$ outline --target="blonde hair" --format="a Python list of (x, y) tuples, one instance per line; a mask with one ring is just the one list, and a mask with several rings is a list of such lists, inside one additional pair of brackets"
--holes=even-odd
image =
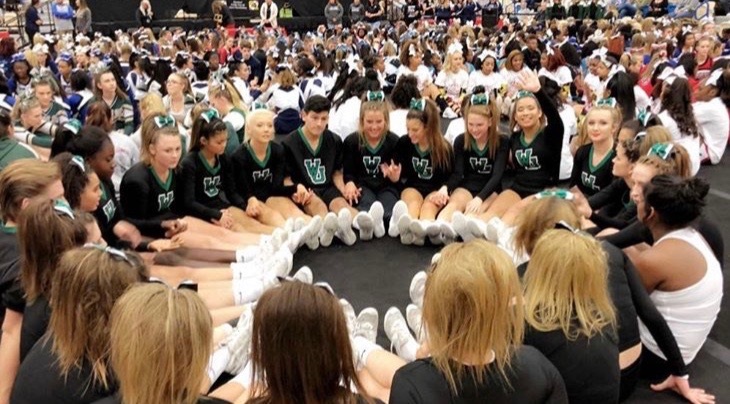
[[(518, 277), (512, 260), (498, 247), (483, 240), (476, 240), (465, 243), (451, 244), (442, 250), (440, 259), (432, 266), (426, 283), (423, 310), (423, 323), (428, 331), (428, 342), (433, 363), (445, 377), (453, 392), (458, 388), (457, 381), (462, 380), (467, 372), (480, 384), (485, 380), (487, 369), (493, 366), (499, 375), (509, 384), (507, 373), (514, 350), (522, 344), (524, 325), (523, 305)], [(494, 363), (478, 363), (467, 366), (459, 362), (471, 358), (488, 358), (494, 353)]]
[[(443, 71), (449, 73), (454, 73), (452, 72), (453, 66), (453, 58), (458, 55), (462, 57), (462, 60), (464, 60), (462, 52), (449, 52), (447, 54), (444, 62)], [(465, 66), (463, 64), (460, 70), (466, 70)]]
[(23, 200), (33, 198), (44, 192), (53, 182), (61, 180), (61, 174), (59, 166), (54, 163), (41, 161), (34, 159), (23, 159), (12, 162), (0, 172), (0, 220), (6, 223), (9, 221), (17, 221), (20, 213)]
[(127, 291), (115, 304), (111, 316), (111, 362), (119, 383), (119, 389), (123, 404), (169, 403), (194, 404), (198, 398), (212, 348), (212, 321), (209, 311), (195, 292), (183, 289), (178, 290), (159, 284), (141, 284)]
[(498, 131), (498, 123), (500, 115), (494, 99), (490, 95), (488, 104), (484, 105), (472, 105), (469, 95), (464, 100), (463, 114), (465, 126), (464, 135), (464, 146), (465, 150), (470, 150), (473, 138), (468, 129), (469, 115), (474, 114), (482, 116), (489, 119), (490, 124), (488, 128), (487, 143), (489, 150), (489, 157), (494, 159), (501, 140)]
[(615, 128), (612, 138), (615, 141), (621, 128), (623, 119), (621, 110), (618, 106), (612, 107), (605, 105), (601, 105), (599, 106), (595, 106), (590, 109), (581, 122), (578, 134), (578, 144), (581, 146), (591, 143), (587, 128), (587, 123), (590, 116), (594, 111), (610, 111), (613, 124)]
[(522, 254), (531, 254), (538, 240), (542, 235), (546, 231), (554, 228), (556, 223), (564, 221), (569, 225), (575, 228), (580, 228), (581, 222), (579, 212), (573, 203), (556, 197), (547, 197), (549, 198), (536, 199), (529, 203), (517, 218), (516, 229), (514, 236), (514, 246), (516, 251)]
[(243, 103), (240, 98), (238, 92), (228, 80), (224, 80), (222, 84), (214, 84), (210, 86), (209, 91), (209, 98), (216, 98), (221, 97), (225, 99), (229, 102), (236, 108), (244, 110)]
[(691, 162), (688, 154), (685, 148), (680, 145), (674, 144), (673, 148), (666, 160), (656, 155), (644, 155), (638, 159), (636, 163), (653, 167), (656, 171), (656, 175), (677, 175), (685, 179), (691, 177)]
[(267, 119), (273, 123), (275, 113), (267, 109), (258, 109), (253, 111), (248, 114), (245, 124), (244, 137), (244, 143), (250, 139), (249, 132), (250, 128), (254, 125), (254, 123), (260, 120)]
[(149, 93), (143, 97), (139, 104), (140, 113), (143, 120), (150, 115), (162, 115), (166, 114), (166, 109), (163, 102), (162, 98), (159, 94), (153, 93)]
[(175, 136), (181, 137), (176, 125), (159, 128), (155, 121), (156, 117), (165, 115), (166, 114), (155, 113), (145, 118), (142, 123), (141, 128), (141, 137), (140, 160), (149, 166), (152, 161), (152, 157), (149, 151), (151, 145), (155, 144), (160, 137), (164, 135)]
[(112, 380), (109, 364), (109, 335), (108, 320), (115, 302), (130, 286), (147, 278), (147, 269), (139, 256), (132, 252), (126, 253), (129, 261), (124, 260), (100, 248), (86, 247), (67, 251), (61, 258), (52, 278), (50, 304), (53, 309), (49, 323), (49, 329), (53, 338), (52, 350), (58, 359), (58, 365), (62, 376), (66, 378), (73, 369), (81, 369), (85, 363), (91, 364), (91, 385), (100, 385), (107, 390)]
[(539, 239), (532, 254), (524, 280), (525, 317), (527, 324), (538, 331), (545, 332), (561, 330), (568, 340), (574, 340), (583, 335), (589, 338), (602, 333), (608, 327), (612, 329), (616, 326), (616, 315), (608, 290), (608, 267), (606, 254), (597, 240), (589, 236), (574, 233), (567, 230), (548, 230)]
[(367, 144), (367, 141), (364, 134), (364, 119), (366, 112), (378, 112), (383, 114), (385, 125), (384, 131), (381, 135), (381, 139), (388, 134), (390, 126), (389, 113), (389, 107), (386, 101), (363, 101), (360, 110), (358, 131), (360, 143), (359, 143), (361, 147)]
[(659, 125), (656, 126), (653, 126), (646, 129), (646, 134), (640, 144), (639, 150), (640, 156), (646, 156), (649, 151), (654, 144), (661, 143), (672, 143), (672, 138), (670, 133), (666, 127)]

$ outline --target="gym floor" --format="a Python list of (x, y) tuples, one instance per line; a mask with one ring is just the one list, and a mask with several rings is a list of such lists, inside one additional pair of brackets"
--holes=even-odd
[[(305, 248), (298, 250), (294, 260), (294, 270), (305, 264), (313, 270), (315, 281), (326, 281), (331, 285), (339, 297), (348, 299), (358, 312), (368, 306), (376, 307), (381, 317), (377, 342), (387, 349), (391, 346), (382, 328), (382, 317), (390, 306), (395, 306), (404, 311), (410, 301), (408, 291), (410, 280), (415, 273), (426, 268), (432, 256), (440, 247), (427, 245), (422, 247), (406, 246), (387, 236), (381, 239), (368, 242), (358, 242), (349, 248), (336, 240), (331, 247), (311, 251)], [(723, 300), (722, 309), (708, 340), (690, 368), (692, 385), (706, 389), (717, 397), (717, 402), (721, 403), (730, 397), (730, 386), (727, 382), (730, 370), (730, 305), (727, 298)], [(730, 188), (730, 157), (726, 156), (718, 166), (702, 168), (699, 175), (709, 181), (712, 187), (707, 200), (706, 215), (720, 225), (725, 241), (730, 240)], [(647, 381), (643, 381), (627, 403), (680, 403), (685, 401), (672, 392), (655, 393), (650, 390)], [(726, 275), (724, 282), (724, 290), (727, 296), (729, 282)], [(729, 248), (725, 247), (725, 262), (728, 263)]]

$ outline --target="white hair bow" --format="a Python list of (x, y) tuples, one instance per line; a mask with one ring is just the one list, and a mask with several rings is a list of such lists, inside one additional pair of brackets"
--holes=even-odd
[(478, 59), (483, 62), (487, 57), (492, 57), (496, 61), (498, 58), (496, 53), (491, 50), (487, 48), (486, 48), (478, 55)]
[(705, 83), (705, 85), (710, 85), (712, 86), (717, 87), (717, 82), (722, 75), (723, 73), (723, 69), (715, 69), (710, 75), (707, 79)]
[(680, 66), (676, 68), (666, 67), (662, 72), (656, 79), (661, 80), (671, 85), (677, 77), (686, 79), (687, 78), (685, 70), (683, 66)]
[(463, 51), (463, 46), (458, 42), (452, 42), (454, 43), (450, 44), (447, 50), (447, 54), (452, 54), (456, 53), (461, 54)]
[(416, 44), (410, 44), (408, 49), (408, 53), (410, 57), (412, 57), (417, 55), (417, 49), (415, 45)]

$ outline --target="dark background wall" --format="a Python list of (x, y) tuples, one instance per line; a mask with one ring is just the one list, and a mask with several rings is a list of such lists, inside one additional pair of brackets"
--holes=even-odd
[[(134, 21), (136, 11), (139, 6), (139, 1), (135, 0), (87, 0), (93, 14), (93, 19), (95, 23)], [(207, 18), (211, 16), (211, 6), (212, 0), (150, 0), (156, 19), (172, 19), (179, 9), (183, 9), (188, 12), (198, 14), (202, 18)], [(294, 16), (322, 16), (327, 0), (290, 0), (289, 3), (294, 11)], [(258, 11), (248, 10), (248, 0), (226, 0), (235, 17), (250, 17), (258, 15)], [(280, 9), (286, 0), (275, 0)]]

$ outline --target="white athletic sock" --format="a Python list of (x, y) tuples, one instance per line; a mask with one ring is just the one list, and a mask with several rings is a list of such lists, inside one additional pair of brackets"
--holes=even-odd
[(235, 254), (236, 258), (236, 262), (241, 263), (247, 262), (252, 260), (258, 256), (262, 253), (262, 249), (258, 246), (249, 246), (242, 249), (236, 250)]
[(238, 306), (255, 301), (265, 292), (264, 284), (261, 280), (253, 279), (247, 279), (245, 280), (233, 280), (232, 285), (233, 296), (235, 305)]
[(400, 347), (398, 351), (400, 357), (408, 362), (412, 362), (416, 360), (417, 351), (420, 346), (417, 341), (413, 338), (408, 338), (404, 345)]
[(222, 348), (215, 351), (210, 357), (208, 366), (207, 373), (212, 385), (218, 379), (223, 372), (230, 358), (230, 354), (228, 350), (224, 348)]
[(370, 341), (362, 336), (357, 336), (352, 339), (353, 351), (355, 355), (355, 360), (356, 370), (359, 371), (363, 369), (366, 366), (369, 355), (374, 351), (382, 348), (378, 345)]

